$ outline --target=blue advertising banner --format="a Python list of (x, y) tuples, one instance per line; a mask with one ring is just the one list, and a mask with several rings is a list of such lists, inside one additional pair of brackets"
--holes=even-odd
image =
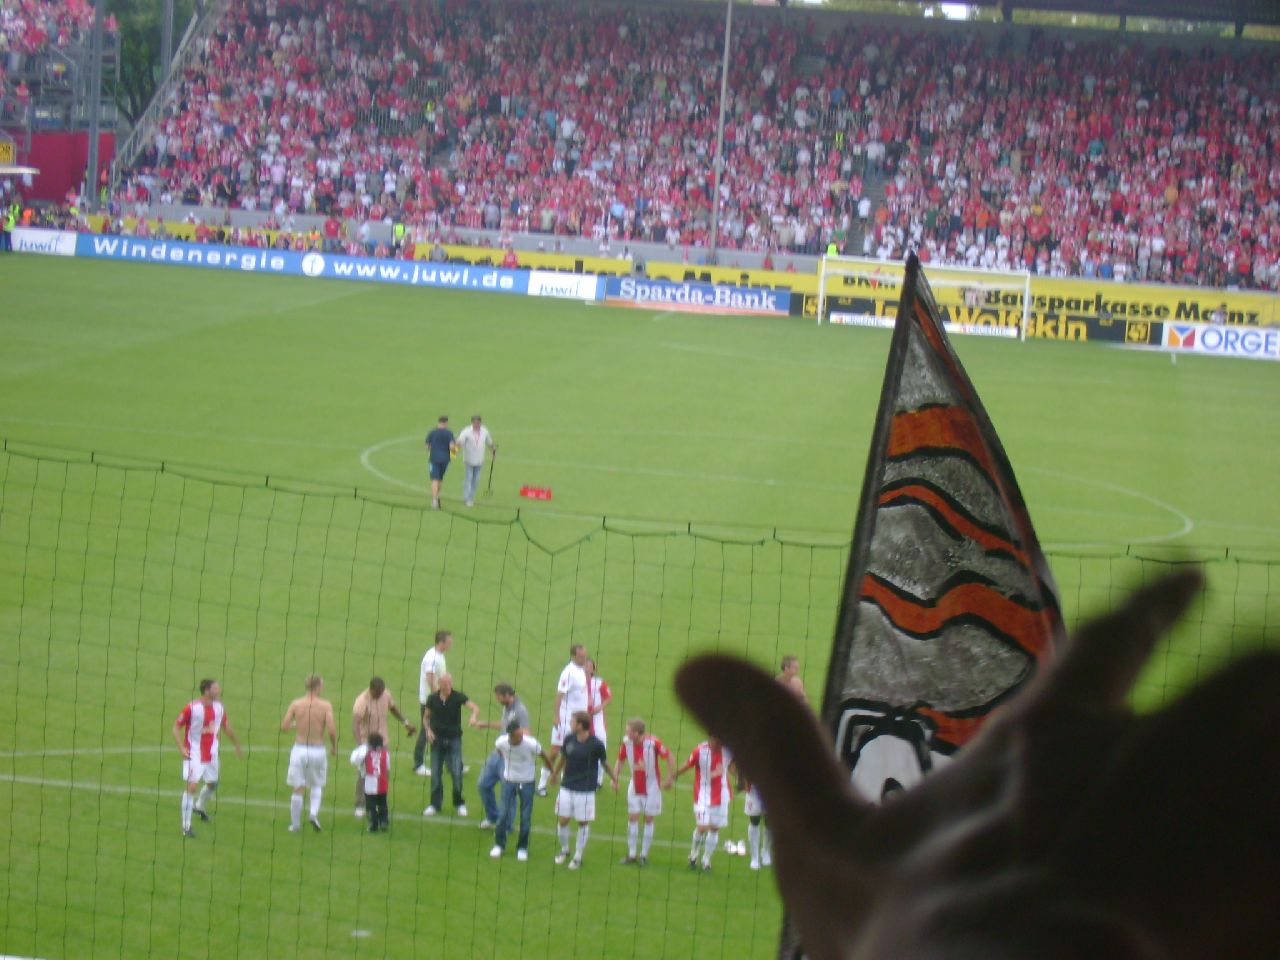
[(681, 283), (632, 277), (606, 277), (605, 299), (607, 303), (661, 310), (734, 314), (771, 315), (790, 315), (791, 292), (696, 282)]
[(529, 273), (525, 271), (414, 261), (377, 260), (315, 252), (300, 252), (188, 243), (180, 241), (86, 234), (76, 236), (76, 257), (134, 262), (161, 263), (235, 271), (400, 284), (416, 286), (521, 294), (528, 293)]

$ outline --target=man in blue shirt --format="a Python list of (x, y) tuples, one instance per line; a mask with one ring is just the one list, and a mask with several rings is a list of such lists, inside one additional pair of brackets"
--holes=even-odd
[(608, 768), (606, 748), (602, 742), (592, 734), (592, 717), (588, 712), (578, 711), (571, 716), (572, 735), (566, 737), (561, 751), (557, 756), (551, 778), (553, 782), (560, 778), (561, 788), (556, 800), (557, 832), (560, 848), (553, 861), (558, 865), (568, 860), (570, 836), (569, 823), (572, 818), (578, 822), (577, 846), (573, 857), (569, 863), (569, 870), (580, 869), (591, 823), (595, 818), (595, 794), (601, 783), (600, 770), (610, 777), (616, 790), (617, 784), (616, 774)]
[(429, 432), (424, 440), (429, 453), (429, 463), (432, 497), (432, 507), (438, 509), (440, 505), (440, 486), (451, 459), (457, 448), (455, 436), (448, 426), (448, 416), (442, 415), (438, 420), (436, 428)]

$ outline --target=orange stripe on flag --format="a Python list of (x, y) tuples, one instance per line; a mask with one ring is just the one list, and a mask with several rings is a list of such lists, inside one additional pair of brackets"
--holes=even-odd
[(940, 448), (956, 450), (970, 454), (993, 479), (997, 480), (997, 473), (978, 425), (968, 411), (955, 406), (929, 408), (894, 415), (890, 428), (886, 453), (891, 458), (908, 455), (922, 448)]
[(981, 583), (966, 583), (955, 586), (930, 606), (902, 597), (873, 576), (867, 575), (863, 581), (861, 597), (877, 604), (896, 626), (910, 633), (923, 634), (936, 633), (950, 620), (967, 615), (981, 619), (1015, 642), (1033, 656), (1039, 657), (1050, 643), (1051, 621), (1046, 614), (1028, 609)]
[(933, 490), (923, 485), (911, 484), (880, 495), (880, 506), (888, 506), (903, 498), (925, 503), (942, 513), (948, 523), (962, 536), (975, 541), (987, 550), (1002, 551), (1011, 554), (1023, 567), (1031, 568), (1031, 560), (1025, 552), (1010, 541), (989, 532), (958, 512), (950, 502)]

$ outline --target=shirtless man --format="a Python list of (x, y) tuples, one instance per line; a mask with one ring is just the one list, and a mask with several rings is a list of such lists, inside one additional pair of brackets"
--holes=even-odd
[(290, 803), (291, 822), (289, 832), (300, 832), (304, 790), (310, 788), (310, 824), (318, 832), (322, 829), (318, 819), (323, 788), (327, 778), (327, 757), (324, 746), (325, 736), (330, 740), (332, 755), (337, 756), (336, 727), (331, 703), (320, 696), (323, 689), (322, 677), (311, 675), (306, 680), (307, 693), (290, 704), (281, 723), (282, 733), (292, 729), (296, 731), (295, 743), (291, 751), (286, 782), (293, 790)]
[(779, 673), (775, 679), (799, 697), (802, 702), (809, 703), (803, 687), (803, 682), (799, 675), (799, 664), (798, 657), (791, 655), (786, 655), (781, 660)]

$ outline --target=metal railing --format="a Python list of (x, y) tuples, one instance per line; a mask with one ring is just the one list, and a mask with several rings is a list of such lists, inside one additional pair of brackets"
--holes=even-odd
[(229, 5), (230, 0), (209, 0), (201, 13), (197, 7), (177, 47), (168, 74), (158, 88), (143, 113), (134, 124), (128, 135), (118, 144), (111, 170), (111, 183), (113, 188), (117, 185), (123, 171), (134, 162), (165, 109), (176, 86), (190, 62), (197, 55), (198, 39), (207, 35), (213, 24), (217, 23)]

